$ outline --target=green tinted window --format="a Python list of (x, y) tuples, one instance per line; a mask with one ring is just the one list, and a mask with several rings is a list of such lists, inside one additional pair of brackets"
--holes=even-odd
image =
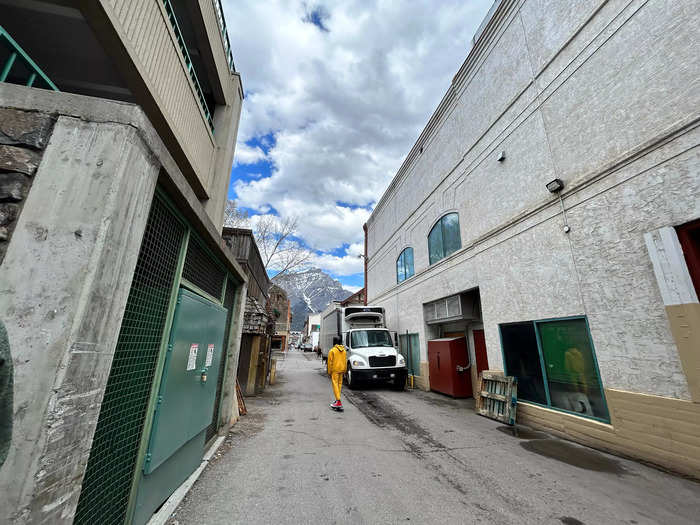
[(527, 322), (499, 325), (506, 373), (518, 378), (518, 398), (576, 414), (609, 421), (609, 416), (586, 318), (569, 318), (560, 320)]
[(428, 240), (429, 248), (429, 259), (430, 265), (453, 253), (461, 248), (461, 239), (460, 235), (458, 213), (451, 213), (442, 217), (435, 225), (429, 234)]
[(552, 406), (569, 411), (606, 419), (608, 415), (587, 326), (585, 319), (569, 319), (537, 323)]
[(409, 247), (403, 250), (397, 260), (397, 282), (399, 283), (410, 277), (414, 275), (413, 260), (413, 249)]
[(402, 252), (397, 261), (397, 283), (399, 283), (406, 279), (404, 264), (404, 253), (406, 252)]
[(443, 217), (442, 221), (443, 241), (444, 257), (448, 256), (461, 248), (461, 242), (458, 215), (455, 213), (451, 213)]

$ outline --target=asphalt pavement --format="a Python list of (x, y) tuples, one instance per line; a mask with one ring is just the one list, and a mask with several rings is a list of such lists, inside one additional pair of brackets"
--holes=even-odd
[(474, 414), (472, 400), (456, 400), (439, 394), (417, 391), (396, 392), (381, 387), (355, 391), (343, 390), (344, 413), (336, 413), (327, 406), (332, 400), (331, 387), (320, 361), (314, 354), (293, 352), (278, 362), (278, 383), (259, 396), (246, 398), (248, 415), (241, 418), (198, 481), (170, 519), (170, 524), (328, 524), (332, 523), (509, 524), (700, 524), (700, 483), (552, 437), (545, 433), (521, 427), (518, 437), (501, 424)]

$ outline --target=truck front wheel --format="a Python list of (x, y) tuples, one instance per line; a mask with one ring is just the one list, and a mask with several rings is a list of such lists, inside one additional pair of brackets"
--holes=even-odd
[(406, 375), (402, 374), (397, 374), (397, 376), (393, 381), (392, 385), (391, 386), (392, 389), (398, 391), (403, 391), (405, 388), (407, 377)]
[(348, 364), (347, 370), (345, 376), (345, 381), (349, 389), (353, 390), (358, 387), (358, 381), (356, 376), (357, 375), (353, 373), (351, 365)]

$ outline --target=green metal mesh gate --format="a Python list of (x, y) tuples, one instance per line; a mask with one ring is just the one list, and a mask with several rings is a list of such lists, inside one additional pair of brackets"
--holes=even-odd
[(156, 195), (151, 208), (126, 306), (110, 373), (107, 383), (74, 523), (79, 524), (120, 524), (124, 522), (153, 379), (157, 363), (182, 243), (187, 229), (171, 212), (161, 197)]
[(223, 305), (227, 310), (226, 332), (222, 349), (223, 354), (220, 362), (217, 380), (217, 385), (215, 398), (213, 415), (211, 423), (207, 428), (206, 437), (207, 443), (216, 434), (218, 427), (220, 401), (224, 376), (229, 340), (229, 336), (237, 287), (233, 280), (229, 278), (227, 282)]

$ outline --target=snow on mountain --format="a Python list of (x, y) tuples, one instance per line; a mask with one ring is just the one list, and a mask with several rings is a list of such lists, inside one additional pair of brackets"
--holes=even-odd
[(316, 313), (321, 312), (334, 300), (343, 300), (350, 296), (353, 292), (343, 289), (342, 284), (318, 268), (312, 268), (306, 271), (271, 278), (273, 282), (285, 290), (292, 306), (292, 330), (302, 330), (305, 321), (309, 313)]

